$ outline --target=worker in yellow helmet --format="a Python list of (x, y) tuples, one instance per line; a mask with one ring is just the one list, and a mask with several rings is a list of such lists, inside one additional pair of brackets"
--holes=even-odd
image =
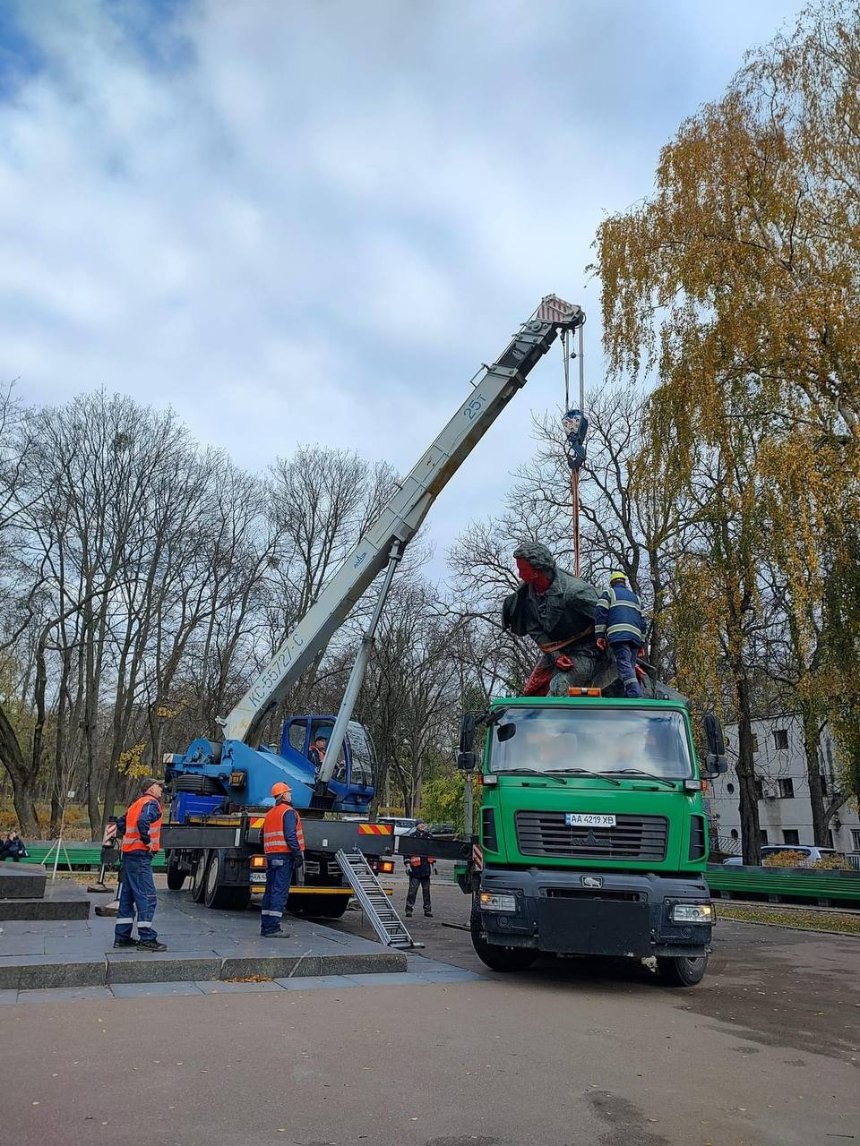
[(638, 651), (644, 644), (644, 627), (641, 604), (638, 595), (628, 586), (624, 572), (614, 571), (610, 574), (609, 587), (602, 593), (595, 610), (595, 623), (594, 628), (597, 645), (603, 651), (608, 645), (614, 655), (626, 697), (637, 698), (642, 695), (635, 669)]
[(281, 922), (286, 905), (295, 868), (303, 862), (304, 844), (303, 830), (299, 814), (291, 805), (291, 789), (285, 782), (277, 782), (272, 786), (271, 794), (275, 799), (275, 805), (267, 812), (263, 825), (263, 845), (266, 861), (266, 885), (261, 908), (261, 935), (267, 938), (288, 937), (289, 933), (282, 930)]

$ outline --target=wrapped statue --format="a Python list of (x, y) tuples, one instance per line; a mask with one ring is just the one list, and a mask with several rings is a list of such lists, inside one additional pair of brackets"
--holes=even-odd
[(594, 615), (599, 597), (596, 588), (587, 581), (559, 568), (547, 547), (540, 542), (526, 542), (513, 551), (522, 585), (503, 602), (503, 627), (517, 635), (531, 637), (541, 650), (541, 654), (523, 690), (523, 695), (566, 695), (569, 687), (602, 687), (601, 680), (607, 685), (617, 676), (612, 656), (597, 647), (594, 631)]
[[(502, 611), (503, 627), (517, 635), (531, 637), (539, 647), (540, 655), (523, 689), (523, 695), (567, 696), (570, 687), (598, 687), (605, 696), (623, 696), (625, 692), (611, 648), (598, 648), (594, 625), (599, 594), (591, 583), (560, 568), (546, 546), (537, 541), (520, 544), (513, 553), (522, 582), (517, 590), (505, 598)], [(662, 682), (640, 663), (635, 667), (643, 696), (661, 699), (683, 699), (680, 694)]]

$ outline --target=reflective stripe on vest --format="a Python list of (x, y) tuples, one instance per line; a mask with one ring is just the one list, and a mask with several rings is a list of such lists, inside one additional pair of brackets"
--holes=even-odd
[(641, 607), (637, 595), (625, 586), (620, 588), (620, 593), (611, 587), (608, 590), (608, 611), (605, 629), (605, 635), (612, 644), (613, 637), (640, 643), (644, 638), (644, 626)]
[[(126, 814), (126, 828), (122, 846), (122, 853), (139, 852), (149, 852), (151, 845), (155, 845), (156, 852), (160, 847), (160, 838), (163, 815), (160, 803), (153, 796), (145, 795), (134, 802), (129, 808)], [(155, 802), (159, 809), (159, 816), (149, 827), (150, 845), (143, 842), (138, 829), (138, 820), (143, 809), (149, 802)]]
[(296, 833), (302, 852), (305, 846), (301, 819), (298, 812), (288, 804), (277, 804), (268, 811), (263, 822), (263, 846), (265, 854), (287, 854), (291, 852), (284, 836), (283, 820), (286, 811), (294, 811), (296, 818)]

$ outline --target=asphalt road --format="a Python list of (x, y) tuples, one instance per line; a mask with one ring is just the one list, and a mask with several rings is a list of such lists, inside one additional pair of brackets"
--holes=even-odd
[[(0, 1007), (0, 1142), (21, 1145), (105, 1142), (115, 1146), (244, 1146), (354, 1146), (829, 1146), (860, 1141), (858, 1058), (860, 941), (737, 924), (720, 924), (711, 971), (703, 984), (689, 991), (667, 991), (643, 970), (574, 961), (546, 961), (528, 974), (423, 986), (380, 985), (269, 993), (244, 984), (239, 993)], [(434, 920), (414, 919), (414, 933), (432, 958), (479, 970), (464, 927), (466, 900), (455, 886), (434, 885)], [(342, 926), (361, 931), (361, 916), (350, 911)]]

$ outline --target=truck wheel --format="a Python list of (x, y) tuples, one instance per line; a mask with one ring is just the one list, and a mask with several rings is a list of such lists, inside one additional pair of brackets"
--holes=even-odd
[(233, 888), (231, 892), (231, 897), (229, 905), (231, 910), (242, 911), (248, 907), (251, 899), (251, 892), (250, 888)]
[(224, 865), (223, 855), (217, 850), (213, 850), (210, 855), (204, 878), (204, 901), (207, 908), (218, 909), (227, 909), (233, 906), (234, 893), (237, 889), (223, 885)]
[(704, 976), (708, 965), (709, 957), (707, 953), (697, 957), (658, 957), (657, 961), (658, 971), (665, 985), (675, 987), (688, 987), (698, 984)]
[(173, 784), (174, 791), (207, 796), (224, 796), (223, 788), (218, 780), (207, 775), (189, 773), (175, 777)]
[(324, 902), (320, 903), (315, 913), (320, 917), (334, 919), (342, 917), (346, 911), (349, 903), (349, 896), (346, 895), (340, 896), (331, 895), (318, 897)]
[(533, 964), (538, 954), (536, 950), (528, 948), (506, 947), (487, 943), (481, 936), (480, 912), (473, 905), (470, 922), (471, 937), (475, 952), (484, 964), (493, 970), (504, 972), (514, 972), (526, 970)]
[(193, 901), (197, 903), (203, 902), (205, 893), (205, 878), (208, 865), (209, 851), (202, 851), (198, 855), (192, 874), (191, 889), (191, 896)]
[(175, 853), (171, 850), (167, 855), (167, 863), (166, 880), (168, 888), (173, 891), (178, 891), (182, 889), (186, 878), (186, 873), (180, 870), (178, 862), (175, 857)]

